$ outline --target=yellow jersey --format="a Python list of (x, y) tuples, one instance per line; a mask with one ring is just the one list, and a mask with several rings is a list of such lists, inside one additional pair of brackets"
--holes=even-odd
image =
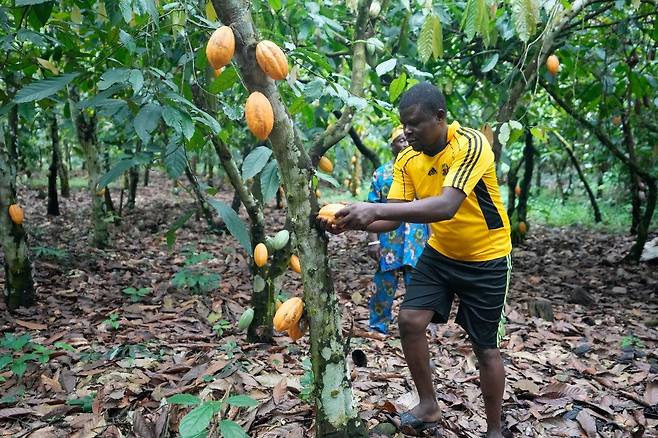
[(411, 201), (440, 195), (443, 187), (454, 187), (466, 193), (465, 199), (452, 219), (430, 224), (432, 233), (428, 244), (443, 255), (456, 260), (467, 261), (486, 261), (506, 256), (511, 252), (510, 223), (501, 198), (495, 170), (494, 153), (485, 136), (479, 131), (461, 126), (456, 120), (448, 127), (447, 146), (433, 157), (408, 147), (399, 153), (394, 166), (393, 182), (387, 199)]

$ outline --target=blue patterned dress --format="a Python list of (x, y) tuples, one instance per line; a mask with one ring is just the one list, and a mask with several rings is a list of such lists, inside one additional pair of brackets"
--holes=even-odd
[[(379, 234), (381, 254), (378, 269), (374, 276), (376, 290), (369, 302), (370, 316), (370, 328), (386, 334), (392, 317), (391, 310), (398, 284), (398, 272), (402, 273), (405, 283), (408, 284), (410, 277), (410, 270), (404, 267), (414, 267), (424, 248), (429, 235), (429, 229), (427, 224), (418, 224), (402, 223), (399, 228), (391, 232)], [(379, 203), (385, 203), (393, 180), (393, 160), (377, 168), (373, 174), (370, 192), (368, 196), (368, 202)]]

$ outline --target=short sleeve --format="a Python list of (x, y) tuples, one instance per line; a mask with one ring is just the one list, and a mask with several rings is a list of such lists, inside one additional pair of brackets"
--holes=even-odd
[(444, 180), (443, 187), (453, 187), (461, 190), (468, 196), (485, 173), (494, 162), (494, 155), (490, 145), (482, 133), (472, 130), (465, 135), (468, 141), (461, 144), (454, 161), (450, 167), (450, 169)]
[(381, 188), (379, 184), (379, 173), (377, 169), (373, 173), (370, 191), (368, 195), (368, 202), (374, 203), (378, 203), (383, 201), (381, 192)]
[(388, 199), (393, 200), (400, 200), (413, 201), (415, 198), (415, 189), (411, 179), (406, 171), (406, 167), (409, 161), (415, 154), (411, 148), (408, 148), (400, 153), (394, 164), (393, 171), (393, 181), (388, 195)]

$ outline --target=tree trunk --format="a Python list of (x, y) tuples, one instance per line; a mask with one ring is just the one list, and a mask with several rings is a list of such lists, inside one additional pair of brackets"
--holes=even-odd
[[(255, 46), (259, 39), (249, 8), (243, 0), (213, 0), (213, 5), (223, 23), (232, 27), (236, 36), (236, 48), (233, 60), (240, 69), (244, 83), (250, 92), (259, 91), (266, 95), (273, 107), (275, 123), (269, 139), (280, 169), (287, 200), (289, 217), (295, 237), (296, 250), (301, 261), (304, 302), (310, 325), (310, 351), (316, 401), (315, 425), (317, 437), (367, 437), (365, 425), (354, 408), (346, 361), (346, 346), (342, 337), (341, 315), (338, 300), (333, 287), (332, 274), (328, 267), (326, 236), (315, 227), (314, 220), (318, 205), (309, 183), (314, 173), (312, 162), (303, 145), (300, 137), (273, 81), (265, 76), (255, 60)], [(359, 2), (359, 11), (355, 26), (357, 32), (353, 46), (353, 70), (365, 70), (365, 40), (360, 32), (366, 29), (370, 0)], [(320, 144), (330, 144), (332, 139), (328, 139)]]
[[(53, 115), (53, 122), (57, 131), (57, 135), (58, 139), (57, 144), (53, 143), (53, 147), (57, 149), (56, 153), (58, 157), (58, 168), (57, 170), (60, 181), (60, 193), (62, 197), (66, 198), (70, 198), (69, 172), (68, 168), (64, 160), (62, 153), (60, 140), (59, 135), (57, 116)], [(68, 146), (65, 146), (65, 153), (70, 154)], [(68, 142), (64, 144), (68, 145)]]
[(47, 215), (58, 216), (60, 215), (57, 190), (57, 176), (61, 158), (59, 152), (60, 148), (59, 143), (59, 136), (56, 116), (53, 114), (51, 117), (51, 125), (52, 157), (49, 168), (48, 183), (48, 192)]
[(518, 173), (524, 162), (525, 156), (519, 162), (515, 168), (510, 167), (507, 177), (508, 193), (508, 200), (507, 204), (508, 206), (507, 213), (510, 220), (516, 208), (516, 187), (518, 183)]
[(150, 165), (149, 163), (145, 168), (144, 171), (144, 187), (147, 187), (149, 183)]
[[(537, 162), (537, 168), (535, 185), (536, 185), (538, 193), (537, 194), (538, 196), (541, 189), (541, 181), (542, 183), (541, 176), (542, 164), (541, 160)], [(541, 152), (540, 155), (541, 157)]]
[(534, 169), (534, 160), (535, 150), (533, 142), (534, 138), (529, 129), (526, 129), (525, 142), (525, 147), (523, 152), (524, 162), (524, 174), (520, 184), (521, 192), (519, 196), (518, 211), (518, 215), (519, 221), (527, 222), (527, 204), (532, 181), (532, 177)]
[[(637, 234), (642, 215), (641, 210), (640, 187), (640, 179), (638, 174), (631, 168), (629, 168), (629, 186), (631, 194), (632, 208), (630, 234), (635, 235)], [(624, 140), (629, 160), (637, 163), (637, 159), (635, 151), (635, 142), (631, 130), (630, 121), (629, 123), (627, 112), (622, 112), (622, 128)]]
[(352, 196), (357, 196), (361, 186), (362, 178), (362, 165), (361, 160), (358, 153), (355, 153), (351, 161), (352, 171), (351, 175), (349, 188)]
[(641, 220), (638, 225), (636, 240), (628, 254), (625, 258), (626, 261), (633, 263), (638, 263), (642, 254), (645, 245), (647, 240), (650, 226), (656, 206), (658, 194), (658, 184), (656, 179), (652, 180), (644, 180), (648, 190), (647, 196), (647, 200), (644, 213)]
[(88, 191), (91, 198), (91, 217), (93, 233), (91, 239), (92, 245), (98, 248), (104, 248), (108, 246), (109, 242), (109, 238), (108, 225), (106, 221), (106, 209), (103, 197), (106, 193), (109, 197), (108, 188), (104, 191), (98, 191), (97, 187), (102, 174), (101, 164), (99, 160), (100, 154), (98, 146), (96, 131), (97, 121), (95, 113), (88, 115), (84, 111), (79, 111), (76, 106), (77, 96), (75, 91), (71, 92), (72, 97), (70, 103), (71, 112), (78, 140), (80, 144), (84, 157), (86, 170), (88, 175)]
[(553, 132), (563, 145), (570, 159), (572, 164), (576, 170), (579, 178), (583, 184), (585, 188), (587, 193), (594, 212), (595, 222), (598, 223), (602, 221), (602, 219), (599, 207), (593, 192), (585, 177), (572, 149), (571, 145), (556, 131)]
[(32, 306), (34, 302), (34, 285), (32, 275), (32, 267), (29, 259), (26, 233), (23, 226), (13, 223), (8, 213), (9, 206), (17, 203), (16, 190), (16, 178), (18, 121), (17, 106), (15, 105), (9, 110), (9, 128), (6, 141), (0, 137), (0, 246), (3, 250), (4, 254), (5, 287), (4, 294), (5, 303), (11, 312), (21, 306)]
[[(126, 207), (130, 210), (134, 209), (135, 205), (135, 201), (138, 184), (139, 176), (139, 170), (137, 166), (133, 166), (129, 171), (129, 179), (128, 198), (127, 202)], [(138, 141), (135, 148), (135, 155), (139, 154), (141, 150), (141, 141)]]

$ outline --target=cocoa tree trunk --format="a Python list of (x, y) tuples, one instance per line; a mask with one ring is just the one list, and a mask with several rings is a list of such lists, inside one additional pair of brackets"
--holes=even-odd
[(98, 146), (96, 131), (97, 121), (95, 113), (88, 115), (84, 111), (79, 111), (76, 104), (77, 98), (77, 93), (72, 89), (70, 104), (71, 114), (76, 132), (77, 137), (84, 156), (85, 166), (88, 176), (88, 191), (92, 201), (91, 206), (91, 219), (93, 232), (91, 239), (92, 245), (98, 248), (104, 248), (108, 246), (109, 242), (109, 238), (108, 225), (106, 221), (106, 207), (104, 201), (104, 195), (109, 196), (109, 190), (102, 191), (98, 191), (97, 187), (102, 174), (101, 164), (99, 160), (100, 154)]
[(145, 168), (144, 171), (144, 187), (147, 187), (149, 183), (150, 165), (149, 163)]
[(602, 221), (602, 219), (599, 207), (593, 192), (584, 175), (570, 144), (556, 131), (553, 132), (563, 145), (570, 159), (572, 164), (576, 170), (579, 178), (583, 184), (589, 197), (590, 203), (593, 209), (596, 224)]
[[(231, 26), (236, 36), (236, 48), (233, 61), (240, 68), (244, 83), (250, 92), (261, 91), (273, 106), (275, 123), (269, 139), (280, 169), (287, 199), (289, 217), (295, 236), (296, 250), (301, 261), (304, 301), (310, 324), (310, 351), (316, 401), (316, 413), (315, 424), (317, 437), (367, 437), (365, 425), (354, 408), (350, 381), (348, 377), (339, 305), (333, 286), (332, 276), (328, 266), (326, 236), (315, 227), (314, 218), (319, 206), (309, 183), (314, 173), (314, 168), (274, 83), (262, 73), (255, 59), (255, 45), (260, 40), (247, 3), (243, 0), (213, 0), (213, 5), (223, 23)], [(370, 0), (359, 2), (359, 11), (355, 27), (357, 31), (353, 45), (353, 70), (359, 69), (362, 75), (365, 68), (365, 41), (361, 32), (366, 30)], [(335, 143), (332, 137), (317, 143), (322, 148)]]
[[(57, 140), (57, 144), (53, 142), (53, 148), (56, 148), (56, 153), (58, 157), (58, 166), (57, 170), (60, 182), (60, 193), (62, 197), (66, 198), (70, 198), (69, 172), (68, 168), (63, 158), (61, 147), (61, 142)], [(58, 140), (62, 140), (59, 137), (59, 128), (56, 114), (53, 114), (53, 123), (56, 127), (50, 129), (56, 129), (57, 131)], [(65, 143), (65, 147), (66, 153), (70, 155), (68, 144), (69, 143)]]
[(59, 207), (57, 189), (57, 177), (61, 159), (59, 153), (60, 148), (59, 145), (59, 134), (56, 116), (53, 114), (51, 117), (50, 132), (51, 130), (52, 158), (49, 168), (48, 183), (48, 192), (47, 213), (48, 215), (57, 216), (60, 214)]
[[(629, 168), (629, 186), (631, 194), (632, 208), (630, 234), (635, 235), (637, 234), (642, 215), (641, 210), (640, 187), (640, 176), (631, 168)], [(622, 112), (622, 129), (624, 140), (629, 159), (634, 162), (638, 162), (635, 151), (635, 142), (631, 130), (630, 122), (628, 118), (628, 114), (629, 110)]]
[(0, 244), (4, 253), (4, 263), (5, 281), (4, 298), (9, 310), (13, 311), (20, 306), (32, 306), (34, 302), (34, 285), (32, 275), (32, 267), (29, 259), (26, 233), (23, 226), (13, 223), (8, 213), (9, 206), (17, 203), (16, 188), (16, 177), (18, 121), (17, 107), (15, 104), (9, 112), (9, 128), (6, 140), (0, 137)]
[[(135, 205), (135, 201), (139, 178), (139, 171), (138, 166), (133, 166), (129, 171), (129, 176), (128, 199), (126, 205), (126, 207), (130, 210), (134, 209)], [(139, 154), (141, 150), (141, 141), (138, 141), (135, 148), (135, 155)]]
[(644, 213), (641, 220), (638, 225), (636, 239), (629, 253), (625, 258), (626, 261), (633, 263), (638, 263), (642, 254), (644, 247), (648, 238), (649, 229), (656, 206), (658, 194), (658, 184), (656, 180), (645, 180), (647, 187), (647, 199)]
[(215, 222), (213, 214), (210, 209), (205, 195), (202, 191), (196, 178), (195, 174), (189, 164), (185, 168), (185, 173), (193, 193), (197, 202), (197, 206), (207, 223), (209, 228), (213, 231), (217, 231), (219, 228)]

